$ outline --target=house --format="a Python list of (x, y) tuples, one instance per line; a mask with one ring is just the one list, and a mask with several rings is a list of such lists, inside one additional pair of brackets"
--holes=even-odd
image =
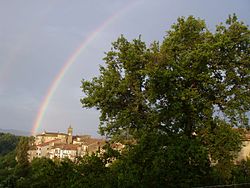
[(242, 146), (243, 145), (241, 150), (238, 155), (237, 161), (239, 161), (243, 159), (248, 159), (246, 158), (250, 157), (250, 131), (247, 131), (245, 134), (245, 136), (242, 142)]
[(106, 141), (103, 139), (92, 138), (89, 135), (73, 136), (73, 128), (70, 126), (68, 129), (68, 133), (61, 133), (47, 132), (45, 131), (41, 134), (39, 134), (35, 136), (35, 140), (29, 151), (28, 150), (29, 161), (31, 161), (35, 158), (47, 157), (48, 158), (53, 159), (57, 159), (61, 160), (65, 158), (69, 158), (70, 160), (75, 161), (78, 157), (82, 157), (85, 155), (87, 155), (97, 151), (103, 151), (102, 148), (104, 145)]
[(51, 148), (49, 152), (49, 156), (47, 156), (51, 159), (62, 159), (67, 158), (73, 161), (75, 161), (78, 156), (79, 156), (79, 152), (81, 151), (81, 146), (73, 144), (56, 144)]

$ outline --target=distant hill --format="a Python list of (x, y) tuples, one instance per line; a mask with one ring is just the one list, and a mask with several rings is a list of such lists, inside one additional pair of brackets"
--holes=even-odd
[(31, 136), (32, 135), (31, 132), (21, 130), (9, 129), (1, 129), (0, 127), (0, 132), (4, 133), (8, 133), (18, 136)]

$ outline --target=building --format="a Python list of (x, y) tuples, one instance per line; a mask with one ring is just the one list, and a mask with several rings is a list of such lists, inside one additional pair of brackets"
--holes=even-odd
[(78, 157), (82, 157), (85, 155), (91, 154), (92, 153), (98, 151), (102, 152), (102, 148), (104, 145), (106, 141), (104, 139), (92, 138), (89, 135), (73, 136), (73, 127), (69, 126), (67, 134), (66, 133), (62, 133), (48, 132), (45, 131), (41, 134), (39, 134), (35, 136), (35, 140), (31, 147), (29, 151), (28, 150), (29, 161), (31, 161), (35, 158), (39, 158), (44, 157), (52, 159), (57, 159), (61, 160), (62, 159), (67, 158), (73, 161), (77, 160)]
[(45, 131), (41, 134), (36, 135), (35, 138), (35, 145), (41, 144), (43, 143), (47, 143), (47, 142), (55, 140), (60, 139), (61, 141), (62, 142), (70, 144), (72, 143), (73, 132), (73, 128), (70, 126), (69, 125), (68, 132), (67, 134), (63, 133), (47, 132)]
[(245, 136), (242, 142), (242, 146), (241, 150), (238, 155), (237, 161), (239, 161), (245, 159), (245, 160), (250, 157), (250, 133), (248, 130), (245, 134)]

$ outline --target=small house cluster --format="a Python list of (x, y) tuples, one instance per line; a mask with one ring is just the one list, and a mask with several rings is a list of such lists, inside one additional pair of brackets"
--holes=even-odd
[(105, 140), (103, 139), (91, 138), (91, 136), (87, 135), (77, 136), (73, 136), (73, 128), (70, 126), (67, 133), (68, 134), (64, 133), (47, 132), (45, 131), (41, 134), (36, 135), (35, 138), (34, 142), (31, 147), (29, 151), (28, 150), (29, 161), (31, 161), (35, 158), (39, 158), (44, 157), (52, 159), (57, 159), (61, 160), (62, 159), (67, 158), (73, 161), (75, 161), (78, 157), (82, 157), (85, 155), (98, 151), (102, 152), (102, 148), (105, 144)]

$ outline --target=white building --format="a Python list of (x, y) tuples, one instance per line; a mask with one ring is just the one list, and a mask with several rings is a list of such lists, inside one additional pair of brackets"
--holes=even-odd
[(41, 134), (36, 135), (34, 144), (28, 152), (29, 156), (29, 161), (31, 161), (35, 158), (48, 157), (46, 158), (55, 159), (60, 159), (68, 158), (73, 161), (78, 157), (82, 157), (85, 155), (90, 154), (97, 151), (102, 151), (102, 147), (103, 147), (105, 143), (105, 139), (100, 139), (92, 138), (88, 135), (78, 136), (73, 136), (73, 130), (70, 125), (68, 129), (68, 134), (62, 133), (57, 133), (45, 132)]

